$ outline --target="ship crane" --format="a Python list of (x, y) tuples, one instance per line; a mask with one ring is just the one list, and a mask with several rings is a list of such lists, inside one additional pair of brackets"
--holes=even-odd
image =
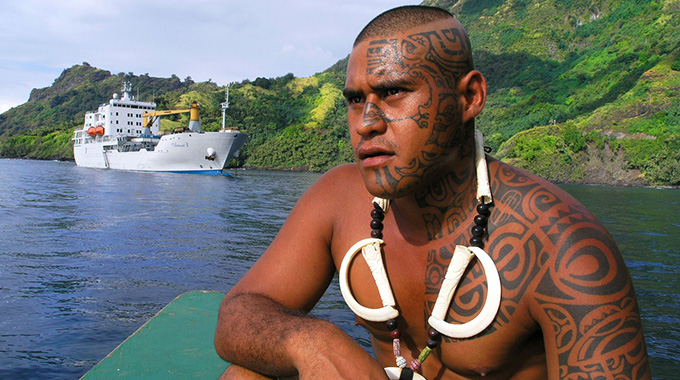
[(200, 106), (195, 100), (192, 104), (190, 109), (172, 110), (166, 110), (146, 112), (142, 113), (143, 119), (143, 126), (145, 129), (145, 134), (150, 134), (150, 132), (146, 130), (152, 125), (162, 116), (190, 112), (190, 119), (189, 130), (196, 132), (200, 132)]

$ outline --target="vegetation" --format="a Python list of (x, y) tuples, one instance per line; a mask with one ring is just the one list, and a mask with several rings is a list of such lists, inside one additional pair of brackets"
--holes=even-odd
[[(624, 185), (680, 185), (680, 0), (427, 0), (423, 3), (452, 11), (468, 29), (473, 46), (476, 66), (488, 78), (489, 90), (487, 106), (477, 122), (495, 156), (557, 182), (585, 182)], [(277, 78), (258, 78), (231, 84), (227, 124), (243, 128), (251, 137), (235, 164), (263, 168), (322, 171), (353, 158), (345, 121), (345, 108), (341, 94), (347, 59), (309, 78), (296, 78), (291, 74)], [(85, 110), (93, 110), (119, 88), (122, 80), (131, 80), (138, 98), (157, 102), (159, 109), (186, 108), (195, 99), (202, 105), (202, 125), (205, 130), (217, 130), (221, 124), (221, 106), (226, 88), (211, 82), (196, 83), (189, 78), (158, 78), (121, 72), (117, 76), (84, 63), (65, 70), (51, 87), (34, 90), (28, 102), (0, 115), (0, 156), (71, 159), (70, 139), (72, 131), (82, 124)], [(163, 130), (188, 123), (188, 114), (163, 119)]]
[(561, 182), (589, 182), (622, 185), (680, 185), (678, 162), (680, 130), (677, 125), (680, 85), (680, 0), (653, 1), (649, 0), (516, 0), (512, 1), (434, 0), (424, 3), (442, 7), (456, 14), (469, 31), (478, 69), (484, 73), (489, 83), (488, 105), (476, 124), (484, 133), (496, 156), (549, 179)]

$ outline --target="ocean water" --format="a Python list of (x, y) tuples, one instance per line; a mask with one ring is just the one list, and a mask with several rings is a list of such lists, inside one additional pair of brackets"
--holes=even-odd
[[(237, 171), (231, 176), (209, 176), (126, 172), (81, 168), (65, 162), (0, 159), (0, 379), (74, 379), (81, 376), (177, 295), (196, 289), (228, 291), (268, 246), (301, 193), (320, 176), (312, 173)], [(680, 313), (678, 309), (680, 240), (680, 190), (564, 186), (603, 221), (623, 251), (638, 293), (654, 379), (674, 379), (680, 368)], [(331, 320), (367, 347), (368, 335), (356, 325), (334, 282), (314, 312), (317, 316)]]

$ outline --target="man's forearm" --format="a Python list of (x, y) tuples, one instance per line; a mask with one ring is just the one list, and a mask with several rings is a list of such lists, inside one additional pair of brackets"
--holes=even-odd
[(307, 334), (318, 334), (319, 336), (327, 334), (337, 334), (337, 327), (327, 322), (310, 318), (301, 313), (285, 308), (278, 303), (264, 296), (255, 294), (241, 294), (222, 302), (215, 339), (215, 344), (218, 354), (225, 360), (270, 376), (291, 376), (296, 374), (296, 354), (302, 353), (310, 341), (303, 337)]

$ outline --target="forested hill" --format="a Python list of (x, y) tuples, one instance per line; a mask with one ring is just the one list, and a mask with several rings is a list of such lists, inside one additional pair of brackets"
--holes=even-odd
[[(439, 6), (453, 12), (467, 28), (473, 45), (476, 66), (487, 78), (489, 85), (488, 103), (477, 124), (486, 136), (493, 155), (554, 181), (624, 185), (680, 185), (680, 0), (513, 0), (426, 0), (424, 4)], [(277, 78), (259, 78), (231, 84), (228, 124), (242, 127), (251, 137), (236, 165), (276, 169), (325, 170), (339, 163), (351, 160), (342, 96), (346, 59), (327, 70), (308, 78), (296, 78), (291, 74)], [(130, 73), (115, 74), (83, 64), (66, 69), (51, 87), (34, 90), (28, 102), (0, 115), (0, 156), (72, 159), (70, 138), (73, 130), (82, 124), (84, 112), (108, 100), (124, 80), (132, 81), (134, 94), (141, 100), (154, 100), (161, 109), (185, 108), (194, 99), (202, 105), (202, 125), (205, 130), (217, 130), (221, 123), (221, 108), (226, 84), (195, 83), (189, 78), (158, 78)], [(163, 120), (163, 129), (188, 122), (186, 114)]]

